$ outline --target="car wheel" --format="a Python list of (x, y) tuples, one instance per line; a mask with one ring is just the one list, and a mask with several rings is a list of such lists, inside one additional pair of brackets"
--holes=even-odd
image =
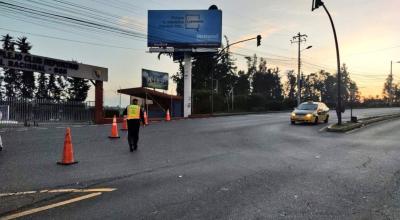
[(291, 124), (294, 125), (296, 124), (295, 121), (291, 121)]
[(329, 121), (329, 114), (324, 121), (324, 123), (328, 123)]
[(319, 121), (318, 117), (316, 117), (314, 121), (314, 124), (317, 125)]

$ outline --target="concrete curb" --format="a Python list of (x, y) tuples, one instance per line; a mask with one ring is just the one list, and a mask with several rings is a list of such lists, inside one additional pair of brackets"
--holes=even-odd
[(367, 125), (396, 118), (400, 118), (400, 114), (391, 114), (389, 115), (385, 115), (377, 116), (366, 118), (360, 119), (360, 121), (359, 122), (341, 126), (340, 128), (335, 127), (336, 124), (331, 124), (333, 125), (328, 126), (326, 130), (329, 132), (334, 132), (343, 133), (348, 132), (352, 130), (361, 128)]

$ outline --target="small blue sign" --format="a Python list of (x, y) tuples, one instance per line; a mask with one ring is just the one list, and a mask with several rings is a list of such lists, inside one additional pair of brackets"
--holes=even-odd
[(217, 48), (221, 46), (222, 32), (222, 10), (148, 10), (148, 47), (168, 47), (185, 48), (210, 47)]

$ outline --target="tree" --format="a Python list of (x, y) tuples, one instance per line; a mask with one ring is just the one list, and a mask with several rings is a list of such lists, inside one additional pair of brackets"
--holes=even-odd
[(36, 98), (41, 99), (48, 99), (49, 97), (48, 84), (48, 80), (49, 80), (46, 74), (44, 73), (39, 73), (38, 82), (37, 81), (38, 86), (36, 94)]
[(262, 94), (268, 100), (281, 101), (283, 98), (283, 94), (282, 85), (280, 81), (279, 72), (280, 72), (278, 68), (274, 69), (268, 69), (266, 60), (262, 58), (260, 58), (259, 67), (258, 71), (253, 75), (252, 85), (253, 89), (253, 94)]
[(400, 100), (400, 84), (395, 84), (394, 87), (394, 102), (397, 104), (399, 104)]
[[(230, 48), (231, 47), (227, 46), (225, 50), (224, 50), (219, 53), (217, 58), (218, 62), (216, 68), (215, 67), (214, 79), (218, 80), (218, 85), (219, 93), (223, 95), (228, 96), (229, 93), (234, 86), (236, 82), (237, 78), (236, 73), (237, 67), (235, 66), (235, 62), (231, 55)], [(229, 44), (229, 40), (225, 35), (226, 45), (230, 45)]]
[(304, 89), (303, 91), (303, 95), (302, 95), (306, 100), (319, 101), (321, 97), (320, 98), (321, 90), (321, 86), (323, 82), (320, 81), (318, 76), (317, 73), (312, 73), (308, 75), (307, 75), (303, 81), (303, 85)]
[[(31, 98), (33, 98), (35, 94), (34, 93), (36, 89), (34, 72), (30, 71), (18, 71), (19, 74), (21, 74), (21, 94), (23, 98), (33, 99)], [(16, 44), (18, 48), (21, 53), (29, 53), (32, 47), (32, 45), (28, 42), (26, 37), (22, 37), (17, 40)]]
[(390, 105), (392, 101), (391, 98), (393, 98), (394, 90), (395, 90), (393, 82), (394, 82), (393, 75), (391, 74), (389, 74), (385, 81), (383, 89), (383, 92), (384, 100), (385, 98)]
[(176, 89), (177, 95), (182, 96), (183, 96), (184, 92), (184, 67), (183, 62), (181, 59), (179, 62), (179, 68), (178, 72), (177, 72), (171, 77), (172, 79), (176, 84)]
[(58, 89), (56, 83), (56, 78), (54, 74), (49, 74), (48, 82), (47, 87), (48, 92), (49, 96), (50, 99), (53, 100), (57, 100), (56, 94)]
[(67, 80), (69, 83), (68, 91), (69, 95), (68, 100), (71, 101), (77, 101), (81, 102), (85, 101), (88, 95), (88, 90), (89, 92), (90, 86), (88, 80), (79, 78), (68, 78)]
[[(19, 96), (21, 92), (21, 75), (17, 70), (13, 69), (4, 68), (4, 76), (5, 90), (5, 94), (7, 98), (12, 98), (19, 97)], [(9, 51), (15, 51), (15, 43), (12, 37), (8, 34), (4, 36), (3, 36), (1, 40), (3, 43), (3, 49)]]
[(296, 91), (297, 81), (294, 70), (289, 70), (286, 75), (287, 79), (286, 86), (285, 88), (287, 97), (289, 101), (295, 101), (296, 99)]
[(67, 99), (68, 95), (66, 92), (68, 86), (68, 82), (66, 80), (64, 76), (59, 76), (56, 78), (57, 86), (58, 89), (57, 92), (58, 101), (62, 101)]
[(249, 75), (243, 71), (239, 71), (238, 73), (238, 77), (236, 81), (236, 83), (234, 87), (234, 93), (237, 95), (244, 95), (246, 96), (250, 94), (250, 86)]
[(319, 79), (322, 84), (320, 88), (321, 100), (321, 101), (325, 103), (329, 106), (335, 106), (337, 94), (337, 88), (336, 86), (337, 82), (337, 78), (333, 76), (328, 72), (323, 71), (322, 69), (318, 74)]

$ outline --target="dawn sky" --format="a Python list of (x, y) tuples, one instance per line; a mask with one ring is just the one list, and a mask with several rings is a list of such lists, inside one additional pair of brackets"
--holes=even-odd
[[(261, 34), (263, 38), (261, 47), (257, 47), (254, 41), (235, 46), (232, 50), (237, 53), (250, 56), (255, 53), (260, 57), (266, 57), (269, 67), (280, 67), (282, 77), (287, 70), (297, 70), (297, 47), (289, 42), (297, 32), (308, 35), (308, 40), (302, 47), (313, 46), (310, 50), (303, 51), (303, 73), (308, 74), (323, 69), (332, 73), (335, 72), (336, 58), (332, 30), (327, 16), (322, 8), (311, 13), (311, 0), (251, 0), (247, 1), (229, 0), (214, 1), (206, 0), (162, 0), (133, 1), (123, 0), (70, 0), (70, 2), (98, 10), (113, 16), (115, 24), (146, 35), (147, 29), (147, 10), (154, 9), (206, 9), (214, 3), (223, 11), (223, 33), (233, 42)], [(69, 60), (73, 59), (85, 63), (109, 68), (109, 82), (105, 83), (105, 105), (119, 105), (119, 96), (115, 93), (118, 88), (141, 87), (141, 69), (145, 68), (174, 74), (178, 69), (178, 65), (165, 56), (158, 60), (157, 55), (147, 53), (147, 44), (144, 38), (121, 37), (111, 33), (107, 33), (46, 22), (27, 17), (21, 14), (9, 13), (0, 7), (0, 36), (9, 33), (15, 37), (26, 36), (33, 45), (32, 54)], [(381, 95), (384, 81), (390, 70), (390, 61), (400, 61), (400, 13), (400, 0), (379, 0), (324, 0), (325, 4), (331, 12), (337, 29), (340, 46), (342, 63), (346, 63), (352, 79), (356, 81), (363, 96)], [(27, 7), (38, 6), (35, 2), (43, 4), (41, 8), (46, 9), (45, 4), (51, 4), (53, 0), (11, 0), (4, 2), (23, 4)], [(247, 68), (244, 56), (234, 55), (239, 70)], [(400, 63), (393, 66), (395, 82), (400, 82)], [(87, 100), (94, 100), (93, 90)], [(168, 93), (175, 93), (173, 85)]]

